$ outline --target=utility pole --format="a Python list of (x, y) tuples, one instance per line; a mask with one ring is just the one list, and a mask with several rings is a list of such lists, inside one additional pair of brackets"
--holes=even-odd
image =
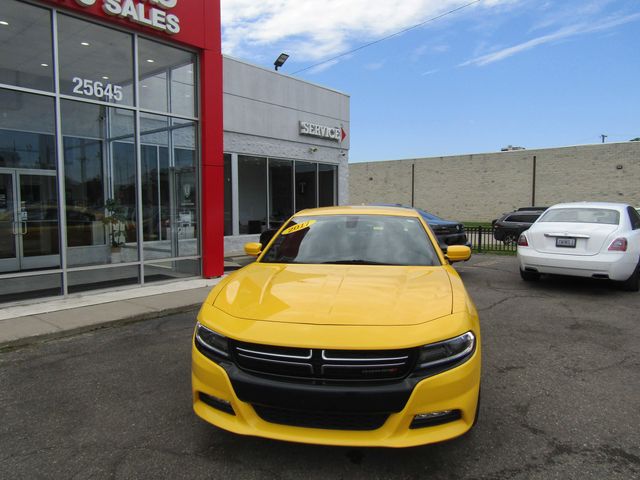
[(602, 134), (600, 135), (602, 139), (602, 143), (605, 143), (605, 139), (609, 136), (608, 135)]

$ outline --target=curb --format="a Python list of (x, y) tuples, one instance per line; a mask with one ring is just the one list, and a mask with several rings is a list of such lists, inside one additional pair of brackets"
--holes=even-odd
[(0, 342), (0, 353), (4, 353), (22, 348), (44, 343), (54, 340), (73, 336), (103, 329), (112, 328), (125, 325), (158, 318), (178, 313), (185, 313), (197, 311), (203, 303), (199, 303), (177, 307), (173, 307), (162, 310), (151, 312), (147, 312), (107, 321), (98, 324), (76, 327), (71, 329), (30, 336), (4, 342)]

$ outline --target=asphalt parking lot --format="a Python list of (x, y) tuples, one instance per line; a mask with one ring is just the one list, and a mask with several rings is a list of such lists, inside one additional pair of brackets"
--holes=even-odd
[(519, 279), (515, 257), (475, 255), (471, 261), (457, 267), (480, 312), (484, 345), (483, 396), (479, 423), (470, 434), (446, 443), (403, 450), (323, 447), (236, 436), (213, 427), (195, 418), (190, 405), (190, 338), (194, 322), (193, 314), (184, 314), (103, 330), (0, 353), (0, 478), (149, 478), (402, 479), (640, 479), (640, 294), (619, 291), (613, 286), (595, 281), (555, 278), (528, 285)]

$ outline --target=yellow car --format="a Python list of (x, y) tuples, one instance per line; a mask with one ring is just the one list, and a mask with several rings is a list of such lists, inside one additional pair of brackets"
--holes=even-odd
[(476, 422), (480, 389), (481, 351), (479, 320), (475, 307), (451, 262), (469, 259), (470, 249), (464, 246), (450, 246), (445, 257), (432, 233), (417, 212), (401, 207), (325, 207), (301, 211), (284, 224), (265, 249), (258, 242), (245, 245), (246, 253), (257, 256), (257, 261), (231, 274), (214, 287), (199, 312), (193, 339), (192, 358), (193, 409), (200, 418), (227, 431), (288, 441), (330, 445), (404, 447), (443, 441), (466, 433)]

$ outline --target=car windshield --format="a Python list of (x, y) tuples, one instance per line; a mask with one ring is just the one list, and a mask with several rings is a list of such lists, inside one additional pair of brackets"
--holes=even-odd
[(262, 258), (261, 262), (272, 263), (330, 264), (440, 266), (440, 261), (433, 245), (420, 221), (414, 217), (371, 215), (337, 215), (329, 215), (296, 217), (289, 221), (283, 230)]
[(558, 208), (549, 210), (540, 218), (539, 223), (544, 222), (586, 223), (605, 224), (618, 225), (620, 218), (619, 212), (615, 210), (598, 208)]

